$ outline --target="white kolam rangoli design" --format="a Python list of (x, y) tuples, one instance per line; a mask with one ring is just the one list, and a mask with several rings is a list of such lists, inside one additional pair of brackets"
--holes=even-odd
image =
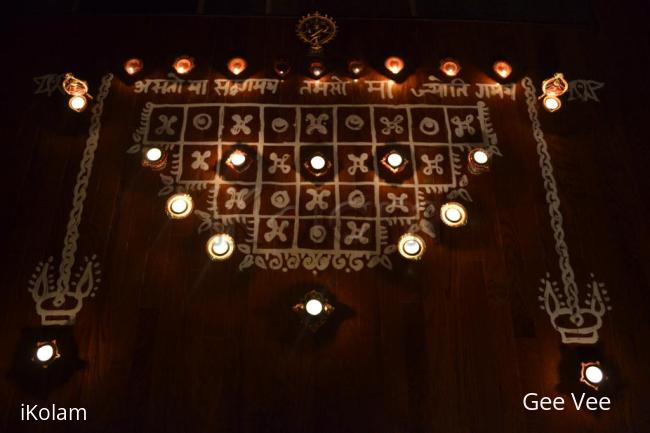
[[(194, 213), (200, 220), (199, 233), (225, 230), (236, 234), (240, 270), (251, 267), (287, 271), (301, 267), (315, 273), (332, 267), (350, 272), (378, 266), (392, 268), (391, 256), (396, 250), (394, 232), (415, 231), (435, 238), (433, 221), (436, 216), (434, 200), (470, 200), (466, 170), (466, 151), (477, 146), (488, 149), (495, 155), (501, 155), (485, 102), (479, 101), (474, 105), (389, 105), (298, 105), (227, 103), (145, 104), (128, 153), (139, 153), (151, 146), (158, 146), (169, 152), (167, 168), (159, 174), (162, 182), (161, 196), (183, 191), (193, 195), (196, 207)], [(381, 151), (398, 145), (412, 168), (407, 178), (394, 183), (381, 176)], [(322, 152), (331, 163), (330, 177), (312, 179), (305, 171), (305, 158), (313, 151)], [(237, 176), (224, 162), (234, 146), (245, 146), (255, 162)]]
[[(79, 229), (96, 151), (98, 147), (104, 101), (109, 92), (113, 75), (108, 73), (102, 79), (102, 83), (92, 108), (89, 132), (73, 192), (72, 208), (66, 228), (61, 259), (58, 270), (58, 277), (55, 282), (54, 260), (52, 256), (39, 263), (31, 277), (28, 289), (35, 301), (37, 314), (41, 317), (41, 325), (65, 325), (74, 323), (76, 316), (83, 306), (83, 300), (89, 296), (93, 297), (101, 280), (101, 272), (95, 255), (85, 258), (79, 263), (73, 279), (73, 271), (79, 236)], [(170, 121), (164, 117), (165, 128), (160, 132), (164, 133)]]
[(560, 333), (563, 343), (595, 344), (599, 338), (598, 331), (602, 325), (602, 318), (606, 311), (611, 309), (608, 295), (603, 283), (596, 280), (593, 274), (590, 275), (591, 280), (587, 285), (588, 290), (587, 299), (581, 302), (573, 269), (570, 263), (569, 249), (566, 242), (556, 180), (553, 171), (551, 159), (538, 116), (535, 88), (531, 79), (527, 77), (521, 81), (525, 91), (529, 115), (532, 125), (534, 138), (537, 144), (537, 150), (541, 172), (543, 178), (550, 218), (562, 281), (562, 288), (558, 287), (558, 283), (550, 278), (550, 273), (546, 273), (545, 277), (541, 279), (540, 296), (541, 308), (548, 314), (554, 328)]

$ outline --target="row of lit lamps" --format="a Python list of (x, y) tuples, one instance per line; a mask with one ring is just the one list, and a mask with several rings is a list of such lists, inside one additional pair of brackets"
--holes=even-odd
[[(560, 109), (561, 103), (559, 97), (568, 90), (568, 84), (561, 73), (556, 73), (553, 77), (543, 81), (542, 86), (542, 92), (543, 106), (550, 112), (554, 112)], [(441, 60), (439, 69), (448, 77), (455, 77), (460, 73), (461, 65), (456, 59), (448, 57)], [(188, 74), (195, 66), (193, 58), (188, 56), (177, 57), (172, 66), (179, 75)], [(384, 65), (387, 71), (394, 75), (398, 75), (404, 70), (405, 64), (402, 58), (392, 55), (385, 60)], [(229, 71), (236, 77), (247, 68), (247, 61), (240, 57), (231, 58), (227, 65)], [(493, 65), (493, 71), (502, 79), (506, 79), (512, 74), (512, 66), (504, 60), (498, 60)], [(143, 63), (140, 59), (134, 58), (126, 61), (124, 66), (126, 71), (129, 75), (135, 75), (143, 69)], [(324, 62), (319, 59), (314, 59), (310, 62), (309, 71), (315, 78), (321, 77), (326, 71)], [(353, 77), (358, 78), (365, 71), (365, 63), (359, 60), (351, 60), (348, 64), (348, 70)], [(274, 63), (274, 71), (281, 77), (285, 77), (291, 70), (290, 64), (283, 60), (279, 60)]]
[[(224, 260), (230, 257), (234, 251), (235, 243), (234, 239), (229, 234), (223, 233), (218, 233), (209, 238), (206, 244), (206, 249), (208, 254), (212, 260)], [(424, 253), (425, 247), (424, 239), (420, 236), (414, 233), (406, 233), (399, 238), (397, 247), (399, 252), (406, 259), (417, 260), (421, 258)], [(169, 217), (173, 219), (181, 219), (186, 217), (193, 211), (193, 200), (189, 194), (182, 193), (178, 193), (171, 196), (166, 203), (166, 211)], [(460, 227), (466, 224), (468, 219), (466, 208), (461, 204), (457, 202), (446, 202), (441, 209), (441, 221), (448, 226), (453, 227)]]
[[(234, 251), (235, 243), (233, 237), (225, 233), (214, 234), (207, 242), (206, 250), (212, 260), (224, 260), (230, 257)], [(166, 213), (172, 219), (183, 219), (190, 215), (194, 207), (192, 197), (186, 193), (176, 193), (169, 197), (166, 203)], [(412, 233), (405, 233), (398, 241), (398, 250), (403, 257), (415, 260), (420, 259), (424, 253), (425, 245), (424, 241), (419, 235)], [(468, 220), (467, 210), (463, 205), (457, 202), (447, 202), (441, 207), (440, 216), (443, 223), (450, 227), (460, 227), (465, 225)], [(479, 174), (489, 170), (490, 154), (486, 149), (475, 148), (468, 154), (468, 170), (473, 174)], [(151, 147), (144, 152), (143, 165), (157, 169), (163, 168), (166, 160), (166, 153), (157, 147)], [(408, 162), (398, 151), (392, 150), (382, 158), (382, 163), (394, 173), (399, 173), (404, 169)], [(317, 152), (305, 163), (305, 167), (316, 176), (322, 176), (331, 166), (324, 156)], [(252, 161), (243, 150), (236, 149), (230, 153), (226, 161), (226, 165), (237, 171)]]
[[(468, 154), (468, 169), (471, 174), (477, 175), (489, 171), (490, 167), (491, 157), (490, 153), (487, 149), (479, 148), (474, 148)], [(167, 153), (160, 148), (155, 146), (149, 148), (144, 152), (142, 162), (143, 166), (151, 168), (155, 170), (161, 170), (166, 166), (167, 160)], [(316, 151), (312, 153), (311, 157), (305, 162), (304, 166), (310, 173), (316, 177), (324, 176), (332, 165), (321, 152)], [(381, 160), (382, 165), (394, 174), (402, 172), (407, 166), (409, 161), (397, 150), (393, 149), (388, 152)], [(230, 152), (225, 164), (232, 169), (240, 173), (247, 169), (252, 160), (243, 149), (237, 148)]]
[[(229, 234), (223, 233), (214, 234), (207, 242), (206, 247), (207, 252), (211, 259), (216, 260), (224, 260), (230, 257), (234, 251), (235, 243), (234, 239)], [(181, 219), (185, 218), (191, 214), (194, 206), (192, 197), (188, 194), (184, 193), (176, 193), (169, 197), (166, 203), (166, 213), (172, 219)], [(414, 233), (406, 233), (400, 237), (397, 245), (399, 253), (407, 259), (416, 260), (420, 259), (424, 253), (425, 247), (424, 239), (420, 236)], [(446, 202), (441, 208), (441, 221), (446, 225), (450, 227), (460, 227), (467, 224), (468, 216), (466, 208), (461, 204), (457, 202)]]
[[(235, 247), (235, 241), (233, 237), (226, 233), (217, 233), (208, 239), (206, 246), (206, 250), (210, 258), (217, 261), (226, 260), (234, 253)], [(425, 242), (423, 238), (417, 234), (408, 232), (402, 235), (399, 239), (397, 245), (397, 250), (404, 258), (412, 260), (419, 260), (423, 255), (425, 251)], [(175, 193), (167, 199), (165, 210), (170, 219), (184, 219), (192, 213), (194, 206), (192, 197), (186, 193)], [(461, 227), (467, 224), (468, 218), (467, 209), (460, 203), (451, 201), (443, 204), (441, 208), (440, 215), (441, 221), (446, 225), (450, 227)]]
[[(316, 290), (312, 290), (305, 295), (300, 303), (293, 306), (293, 310), (300, 315), (303, 322), (308, 328), (314, 332), (324, 324), (330, 314), (334, 311), (334, 307), (330, 304), (325, 296)], [(599, 361), (580, 362), (580, 381), (595, 390), (599, 389), (607, 379), (605, 372)], [(46, 368), (62, 357), (55, 339), (38, 342), (35, 347), (32, 360), (39, 365)]]
[[(64, 78), (62, 85), (63, 89), (70, 97), (68, 104), (71, 109), (77, 112), (82, 112), (86, 107), (89, 99), (93, 99), (88, 92), (88, 86), (86, 82), (79, 79), (68, 73)], [(568, 90), (568, 84), (561, 73), (556, 73), (553, 77), (543, 81), (542, 90), (543, 105), (548, 111), (553, 112), (559, 110), (561, 106), (560, 96)], [(192, 71), (195, 65), (193, 58), (188, 56), (177, 57), (172, 66), (179, 75), (185, 75)], [(454, 77), (458, 75), (461, 69), (459, 62), (452, 58), (445, 58), (440, 63), (440, 70), (449, 77)], [(394, 75), (398, 75), (405, 67), (404, 61), (400, 57), (392, 56), (386, 59), (384, 65), (387, 70)], [(228, 63), (228, 69), (236, 77), (247, 68), (247, 61), (240, 57), (234, 57)], [(493, 70), (499, 77), (506, 79), (512, 72), (512, 67), (507, 61), (499, 60), (493, 64)], [(128, 75), (136, 75), (143, 69), (144, 65), (141, 59), (133, 58), (125, 61), (124, 68)], [(365, 64), (359, 60), (353, 60), (348, 63), (348, 70), (355, 79), (361, 75), (365, 69)], [(317, 79), (325, 73), (325, 66), (322, 60), (316, 59), (311, 61), (309, 71)], [(287, 76), (291, 69), (290, 64), (283, 60), (279, 60), (274, 63), (274, 71), (281, 77)]]
[[(175, 59), (172, 65), (177, 74), (182, 75), (190, 73), (195, 68), (195, 59), (189, 56), (183, 55)], [(440, 60), (440, 70), (446, 75), (450, 77), (454, 77), (458, 75), (461, 69), (460, 63), (455, 59), (449, 57)], [(395, 56), (390, 56), (385, 60), (384, 65), (387, 70), (395, 76), (402, 72), (405, 66), (405, 62), (399, 57)], [(247, 67), (247, 61), (241, 57), (234, 57), (228, 61), (227, 66), (228, 70), (235, 76), (240, 75)], [(142, 71), (144, 64), (142, 60), (138, 58), (131, 58), (124, 63), (124, 68), (128, 75), (135, 75)], [(512, 72), (512, 68), (510, 64), (503, 60), (498, 60), (493, 65), (493, 71), (502, 79), (509, 77)], [(311, 59), (309, 66), (309, 71), (311, 75), (317, 78), (323, 75), (326, 71), (325, 62), (320, 59)], [(348, 71), (354, 77), (360, 77), (366, 68), (364, 62), (355, 59), (348, 62)], [(274, 70), (279, 77), (284, 78), (291, 70), (291, 65), (286, 61), (281, 59), (274, 62)]]

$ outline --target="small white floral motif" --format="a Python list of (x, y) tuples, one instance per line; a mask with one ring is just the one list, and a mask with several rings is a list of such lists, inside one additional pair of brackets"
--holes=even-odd
[(400, 134), (405, 130), (401, 124), (404, 119), (403, 115), (396, 115), (392, 121), (388, 119), (388, 118), (384, 116), (380, 118), (380, 122), (386, 126), (380, 131), (385, 135), (389, 135), (394, 130), (396, 134)]
[(284, 234), (284, 230), (289, 227), (289, 221), (284, 220), (279, 224), (275, 218), (270, 218), (272, 219), (267, 220), (266, 225), (271, 230), (264, 234), (264, 239), (268, 242), (272, 241), (276, 236), (280, 241), (284, 242), (287, 240), (287, 236)]
[(243, 188), (238, 191), (233, 187), (229, 187), (226, 191), (231, 197), (226, 201), (225, 206), (228, 209), (232, 209), (235, 205), (238, 209), (242, 210), (246, 208), (245, 198), (249, 192), (249, 188)]
[(279, 169), (282, 173), (286, 174), (290, 172), (291, 167), (287, 163), (287, 162), (291, 156), (290, 154), (284, 154), (280, 158), (274, 151), (269, 155), (269, 159), (273, 162), (272, 166), (268, 167), (268, 173), (273, 174)]
[(365, 232), (369, 230), (370, 224), (366, 222), (362, 223), (361, 227), (357, 227), (356, 222), (352, 221), (348, 221), (347, 226), (351, 233), (344, 238), (344, 243), (347, 245), (351, 245), (354, 241), (358, 241), (362, 244), (366, 244), (369, 242), (369, 238), (365, 236)]
[(444, 161), (444, 157), (442, 154), (438, 154), (431, 160), (428, 155), (426, 154), (421, 156), (421, 160), (427, 165), (423, 170), (424, 175), (432, 175), (434, 171), (439, 175), (443, 175), (444, 171), (443, 167), (439, 164)]
[(321, 113), (317, 118), (313, 113), (308, 113), (305, 118), (309, 124), (306, 129), (306, 135), (312, 135), (314, 131), (315, 131), (321, 134), (326, 135), (328, 131), (326, 125), (327, 120), (329, 119), (329, 115), (325, 113)]
[(236, 123), (231, 127), (230, 131), (232, 135), (237, 135), (242, 132), (246, 135), (251, 134), (252, 130), (247, 124), (253, 119), (253, 116), (249, 114), (243, 118), (238, 114), (232, 115), (232, 120)]
[(454, 132), (458, 138), (463, 138), (465, 131), (467, 131), (469, 135), (474, 135), (476, 132), (475, 128), (470, 124), (474, 120), (474, 116), (472, 114), (468, 114), (463, 121), (459, 116), (455, 116), (451, 119), (451, 123), (455, 125)]
[(209, 165), (205, 160), (211, 156), (211, 151), (207, 151), (203, 152), (198, 151), (194, 151), (191, 155), (194, 160), (191, 164), (191, 168), (195, 170), (199, 169), (205, 171), (209, 170)]
[(365, 165), (368, 158), (368, 154), (364, 152), (361, 155), (357, 156), (353, 154), (348, 154), (347, 157), (352, 163), (352, 164), (347, 170), (350, 175), (354, 175), (358, 169), (361, 173), (367, 173), (369, 168)]
[(318, 190), (310, 188), (306, 192), (313, 197), (305, 206), (307, 210), (312, 210), (317, 207), (323, 210), (328, 209), (328, 203), (323, 198), (331, 196), (331, 191), (325, 189), (319, 192)]
[(161, 126), (160, 126), (154, 130), (157, 135), (161, 135), (164, 133), (168, 135), (173, 135), (175, 132), (172, 126), (178, 119), (177, 116), (169, 116), (162, 114), (158, 116), (158, 120), (161, 122)]
[(398, 197), (396, 194), (389, 192), (387, 195), (388, 199), (392, 202), (386, 206), (386, 212), (390, 213), (394, 213), (398, 209), (404, 212), (408, 212), (408, 208), (405, 204), (405, 201), (408, 197), (406, 193), (401, 193)]

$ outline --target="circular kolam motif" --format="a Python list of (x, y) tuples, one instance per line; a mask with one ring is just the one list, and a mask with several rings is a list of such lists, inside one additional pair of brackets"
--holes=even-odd
[(436, 135), (439, 131), (439, 125), (436, 120), (429, 117), (425, 117), (420, 121), (419, 128), (421, 132), (427, 135)]
[(365, 197), (362, 191), (355, 189), (355, 190), (351, 192), (348, 196), (348, 202), (349, 206), (355, 209), (358, 209), (363, 207), (365, 203)]
[(309, 233), (310, 239), (315, 243), (322, 243), (325, 239), (327, 232), (326, 228), (322, 225), (315, 225), (310, 228)]
[(345, 121), (345, 126), (351, 130), (357, 131), (363, 128), (363, 127), (365, 123), (363, 119), (359, 116), (354, 114), (350, 115), (348, 115)]
[(282, 133), (286, 131), (289, 127), (289, 124), (285, 119), (278, 117), (272, 120), (271, 126), (274, 132), (278, 133)]
[(271, 199), (271, 204), (277, 208), (282, 209), (288, 206), (290, 201), (289, 197), (288, 192), (283, 190), (284, 191), (278, 191), (272, 194)]
[(200, 113), (202, 114), (197, 114), (193, 119), (193, 126), (197, 129), (203, 131), (204, 131), (211, 127), (212, 123), (212, 119), (211, 116), (206, 113)]

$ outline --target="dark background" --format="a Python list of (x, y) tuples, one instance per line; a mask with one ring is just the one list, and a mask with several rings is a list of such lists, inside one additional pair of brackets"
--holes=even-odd
[(559, 0), (540, 1), (536, 0), (465, 0), (461, 1), (449, 0), (404, 0), (400, 1), (378, 0), (362, 0), (353, 2), (341, 0), (316, 1), (286, 0), (231, 0), (227, 1), (213, 0), (161, 0), (130, 1), (124, 0), (100, 2), (96, 0), (72, 0), (60, 1), (33, 0), (25, 2), (16, 2), (8, 6), (16, 12), (46, 14), (83, 14), (90, 15), (103, 14), (180, 15), (229, 15), (252, 16), (299, 16), (309, 11), (320, 10), (339, 18), (406, 18), (458, 20), (501, 21), (564, 23), (593, 23), (595, 18), (591, 0), (576, 0), (568, 2)]
[[(0, 432), (63, 432), (369, 432), (576, 432), (649, 433), (650, 276), (648, 109), (648, 11), (645, 3), (581, 2), (274, 2), (206, 2), (24, 2), (8, 5), (1, 29), (4, 59), (1, 114), (3, 198), (0, 281)], [(186, 52), (197, 57), (196, 77), (223, 76), (227, 59), (238, 53), (249, 59), (250, 74), (273, 77), (272, 60), (284, 56), (295, 66), (290, 79), (297, 86), (306, 65), (306, 48), (295, 36), (295, 19), (315, 8), (336, 17), (340, 33), (324, 50), (329, 69), (343, 73), (347, 60), (359, 57), (379, 71), (386, 55), (397, 54), (406, 59), (409, 77), (423, 81), (445, 55), (461, 60), (465, 82), (482, 82), (496, 58), (506, 57), (515, 67), (513, 81), (529, 75), (537, 85), (558, 69), (568, 77), (606, 82), (597, 102), (567, 104), (558, 114), (539, 114), (555, 167), (572, 262), (582, 294), (591, 271), (608, 286), (613, 310), (605, 315), (599, 343), (589, 347), (563, 345), (537, 300), (538, 279), (547, 271), (559, 278), (544, 192), (522, 87), (514, 104), (488, 102), (504, 157), (496, 161), (492, 174), (472, 180), (472, 223), (461, 231), (444, 231), (420, 263), (348, 274), (336, 271), (279, 273), (256, 269), (237, 272), (238, 258), (223, 264), (208, 263), (194, 217), (172, 225), (161, 210), (164, 200), (156, 195), (161, 182), (125, 152), (142, 106), (152, 95), (134, 95), (121, 72), (122, 61), (134, 55), (144, 58), (147, 77), (165, 77), (175, 56)], [(33, 337), (56, 331), (42, 329), (26, 284), (37, 262), (51, 255), (58, 259), (80, 157), (88, 134), (88, 113), (78, 116), (68, 110), (62, 95), (34, 95), (33, 76), (70, 71), (88, 79), (95, 92), (105, 72), (116, 73), (102, 121), (103, 127), (83, 222), (79, 254), (98, 253), (105, 277), (96, 297), (87, 299), (74, 327), (56, 332), (79, 357), (56, 379), (25, 370), (21, 351)], [(612, 377), (605, 391), (613, 400), (612, 412), (524, 412), (520, 400), (527, 391), (553, 396), (586, 389), (575, 380), (576, 361), (587, 358), (603, 359)], [(328, 288), (338, 309), (319, 334), (304, 331), (289, 307), (315, 286)], [(21, 423), (18, 419), (21, 402), (88, 407), (89, 423)], [(290, 103), (297, 92), (292, 91), (273, 102)], [(368, 103), (354, 96), (345, 102)]]

